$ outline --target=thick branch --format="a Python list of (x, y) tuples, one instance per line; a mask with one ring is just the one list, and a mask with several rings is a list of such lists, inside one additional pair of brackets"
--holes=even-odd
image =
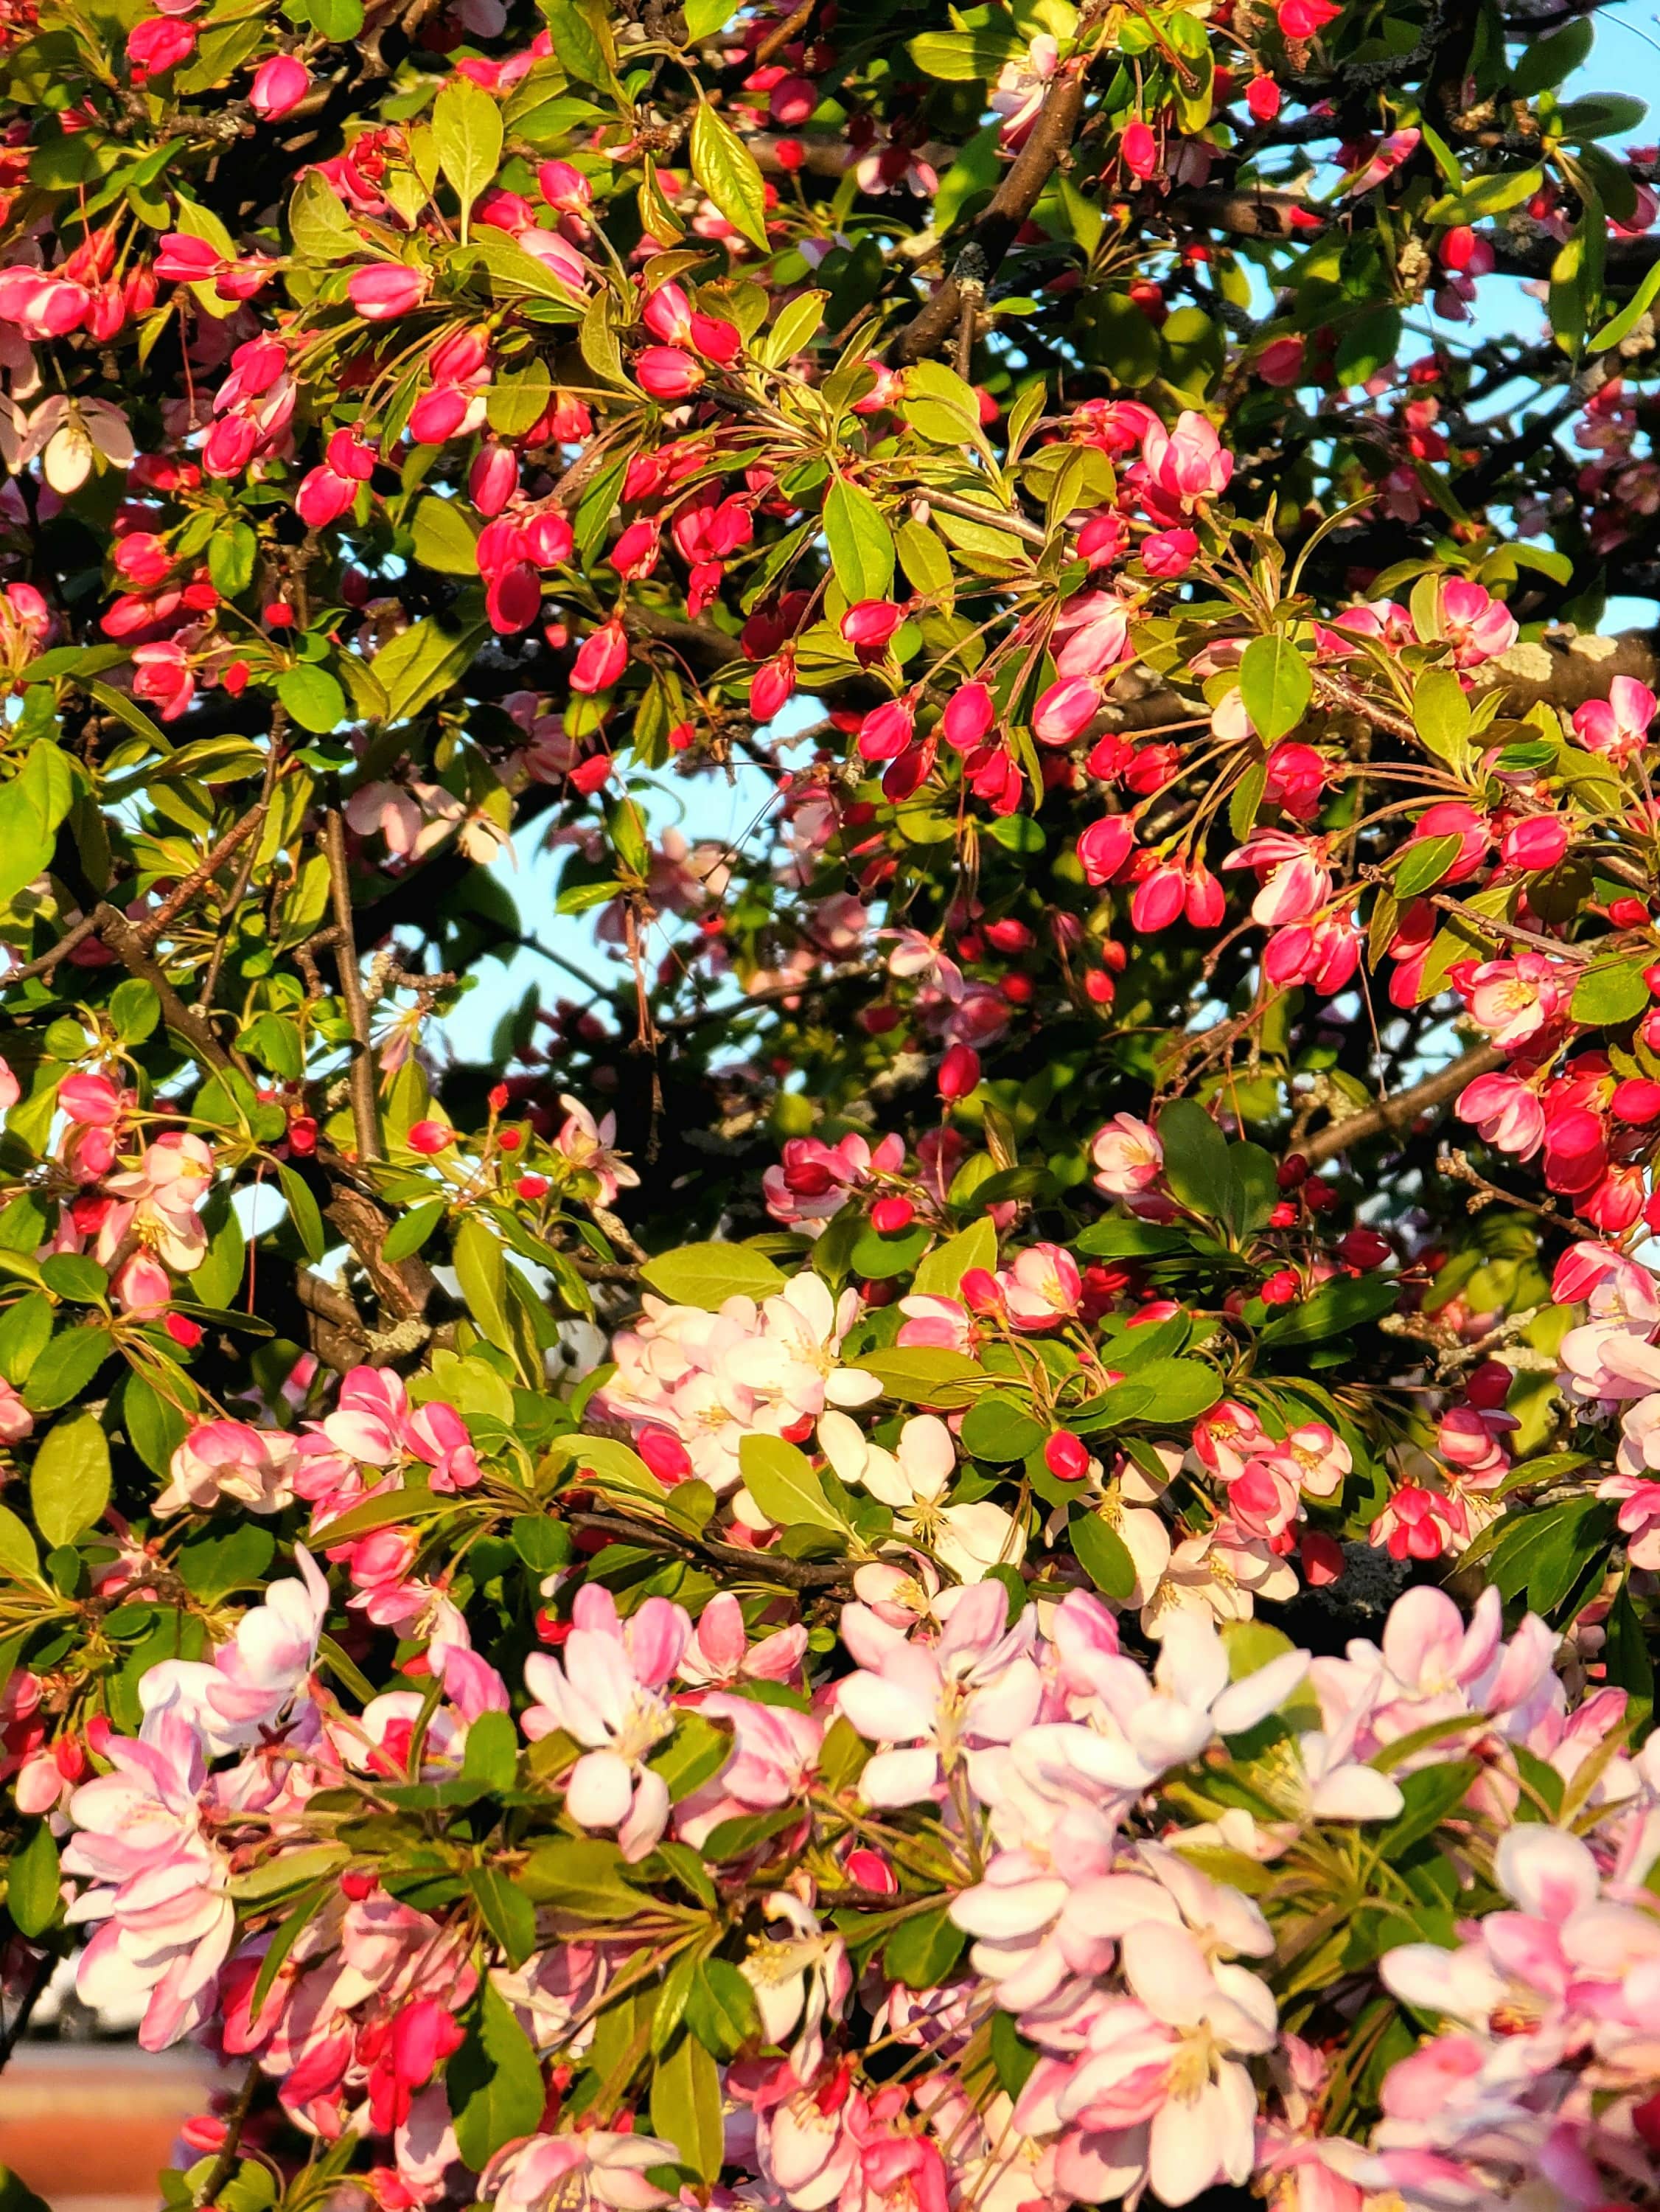
[(1054, 172), (1069, 148), (1081, 117), (1085, 90), (1082, 61), (1055, 78), (1030, 135), (975, 225), (950, 274), (894, 343), (892, 358), (900, 366), (921, 360), (936, 350), (956, 326), (961, 309), (964, 282), (989, 285)]
[(1418, 1117), (1457, 1097), (1469, 1082), (1506, 1064), (1505, 1054), (1493, 1046), (1483, 1046), (1467, 1053), (1448, 1066), (1379, 1104), (1326, 1126), (1300, 1148), (1312, 1167), (1380, 1135), (1403, 1133)]
[(114, 951), (130, 974), (149, 983), (158, 995), (165, 1024), (204, 1062), (222, 1072), (234, 1066), (233, 1057), (220, 1042), (206, 1019), (185, 1005), (132, 924), (113, 906), (100, 901), (91, 916), (100, 937)]

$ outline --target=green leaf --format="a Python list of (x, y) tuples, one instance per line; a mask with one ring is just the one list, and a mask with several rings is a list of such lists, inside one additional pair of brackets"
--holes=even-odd
[(1636, 1731), (1634, 1743), (1640, 1743), (1648, 1730), (1654, 1708), (1655, 1675), (1652, 1656), (1627, 1580), (1623, 1582), (1606, 1621), (1606, 1640), (1603, 1654), (1609, 1683), (1627, 1692), (1629, 1713)]
[(1571, 143), (1598, 139), (1638, 130), (1649, 112), (1646, 102), (1632, 95), (1602, 93), (1562, 103), (1558, 112), (1558, 127), (1562, 136)]
[(471, 208), (494, 178), (501, 161), (505, 130), (497, 100), (467, 76), (457, 74), (446, 81), (433, 103), (431, 128), (440, 168), (460, 199), (464, 240)]
[(991, 2055), (1000, 2086), (1009, 2098), (1017, 2100), (1040, 2056), (1038, 2048), (1021, 2038), (1013, 2016), (999, 2009), (993, 2014), (991, 2031)]
[(1149, 1425), (1181, 1426), (1191, 1422), (1219, 1401), (1222, 1389), (1221, 1376), (1202, 1360), (1157, 1357), (1131, 1369), (1122, 1382), (1112, 1385), (1074, 1413), (1070, 1424), (1085, 1435), (1131, 1420)]
[(39, 1556), (33, 1538), (25, 1523), (9, 1509), (0, 1504), (0, 1573), (13, 1581), (40, 1582)]
[(347, 702), (342, 685), (327, 670), (308, 662), (284, 671), (278, 678), (276, 687), (278, 699), (294, 722), (312, 734), (329, 734), (347, 718)]
[(416, 507), (413, 529), (415, 559), (424, 567), (445, 574), (464, 575), (479, 574), (476, 534), (457, 501), (427, 495)]
[(888, 598), (894, 580), (895, 562), (894, 537), (876, 504), (864, 491), (838, 475), (831, 484), (824, 502), (825, 530), (834, 578), (851, 603)]
[(1069, 1522), (1067, 1534), (1075, 1557), (1101, 1593), (1118, 1604), (1128, 1601), (1136, 1587), (1137, 1577), (1134, 1560), (1120, 1536), (1099, 1514), (1083, 1510)]
[(698, 2038), (682, 2033), (652, 2071), (649, 2105), (652, 2132), (675, 2145), (683, 2164), (706, 2183), (713, 2184), (720, 2172), (724, 2147), (720, 2079), (715, 2059)]
[[(503, 1951), (510, 1967), (516, 1971), (536, 1948), (536, 1911), (527, 1898), (502, 1871), (488, 1867), (469, 1868), (464, 1878), (484, 1927)], [(484, 1717), (507, 1721), (508, 1716), (497, 1714)]]
[(1412, 697), (1415, 726), (1430, 752), (1463, 775), (1470, 764), (1473, 716), (1469, 700), (1457, 674), (1449, 669), (1431, 668), (1419, 678)]
[(1317, 1342), (1362, 1327), (1393, 1307), (1399, 1295), (1400, 1285), (1396, 1280), (1373, 1273), (1354, 1279), (1336, 1278), (1320, 1285), (1306, 1301), (1276, 1311), (1260, 1332), (1263, 1344), (1278, 1347)]
[(328, 1246), (321, 1215), (317, 1202), (304, 1178), (291, 1166), (279, 1165), (279, 1181), (295, 1234), (307, 1259), (314, 1264), (322, 1260)]
[(1510, 88), (1518, 98), (1528, 99), (1563, 82), (1588, 60), (1595, 41), (1595, 30), (1589, 18), (1571, 22), (1549, 36), (1532, 39), (1524, 48), (1510, 72)]
[(1463, 840), (1456, 834), (1415, 840), (1406, 848), (1392, 886), (1395, 897), (1403, 904), (1441, 881), (1456, 862), (1463, 849)]
[(357, 40), (364, 27), (365, 11), (360, 0), (306, 0), (312, 25), (321, 36), (335, 45)]
[(512, 1351), (514, 1341), (506, 1310), (506, 1260), (500, 1243), (476, 1212), (468, 1212), (463, 1217), (452, 1240), (453, 1262), (468, 1309), (488, 1340), (500, 1349)]
[(536, 1844), (518, 1877), (518, 1885), (531, 1902), (588, 1922), (624, 1922), (635, 1918), (650, 1902), (645, 1892), (627, 1881), (626, 1863), (616, 1844), (598, 1838), (557, 1838)]
[(82, 1394), (115, 1346), (106, 1328), (90, 1323), (57, 1333), (34, 1363), (23, 1394), (25, 1403), (34, 1413), (51, 1412)]
[(1274, 744), (1297, 726), (1306, 711), (1312, 695), (1312, 678), (1307, 663), (1288, 637), (1281, 633), (1254, 640), (1246, 648), (1239, 665), (1242, 700), (1260, 738), (1266, 744)]
[(898, 1401), (954, 1410), (971, 1404), (985, 1379), (984, 1371), (972, 1356), (944, 1347), (916, 1347), (861, 1354), (860, 1367), (880, 1380), (885, 1395)]
[(68, 757), (55, 744), (41, 738), (30, 747), (21, 772), (0, 790), (0, 906), (9, 905), (16, 894), (44, 871), (51, 859), (58, 830), (73, 803), (74, 787)]
[(1021, 1460), (1043, 1445), (1049, 1431), (1046, 1424), (1034, 1415), (1030, 1402), (1006, 1391), (994, 1391), (978, 1399), (963, 1417), (960, 1437), (963, 1449), (974, 1458), (1009, 1463)]
[(682, 10), (686, 26), (686, 42), (688, 46), (696, 46), (711, 38), (728, 22), (736, 10), (737, 0), (687, 0)]
[(994, 1224), (988, 1215), (927, 1253), (918, 1265), (912, 1286), (913, 1294), (955, 1297), (965, 1273), (973, 1269), (996, 1270), (998, 1239)]
[(53, 1309), (49, 1299), (39, 1291), (29, 1291), (6, 1309), (0, 1319), (0, 1375), (15, 1388), (22, 1387), (51, 1333)]
[(970, 33), (923, 33), (907, 42), (906, 51), (923, 74), (942, 82), (970, 82), (997, 76), (1006, 62), (1025, 53), (1025, 42), (1011, 30), (989, 27)]
[(57, 1917), (60, 1903), (60, 1867), (58, 1849), (49, 1826), (43, 1820), (21, 1849), (12, 1856), (7, 1874), (6, 1904), (12, 1921), (21, 1935), (32, 1938), (42, 1935)]
[(883, 1954), (885, 1969), (889, 1975), (912, 1990), (924, 1990), (940, 1987), (955, 1966), (968, 1938), (950, 1919), (948, 1901), (902, 1921), (888, 1938)]
[[(234, 1590), (256, 1588), (269, 1573), (276, 1552), (276, 1540), (270, 1529), (247, 1521), (221, 1534), (204, 1533), (191, 1537), (175, 1555), (179, 1577), (191, 1593), (206, 1603), (215, 1603)], [(127, 1400), (130, 1399), (132, 1377), (128, 1378)], [(125, 1416), (130, 1419), (130, 1403)]]
[(382, 1247), (383, 1257), (390, 1261), (406, 1258), (421, 1249), (448, 1211), (445, 1199), (438, 1198), (421, 1202), (393, 1223), (388, 1231)]
[(822, 322), (828, 292), (811, 290), (800, 294), (779, 311), (770, 331), (752, 344), (751, 352), (768, 367), (783, 366), (809, 343)]
[(1207, 1111), (1196, 1100), (1177, 1099), (1163, 1109), (1156, 1129), (1164, 1153), (1164, 1177), (1173, 1195), (1192, 1211), (1212, 1219), (1223, 1219), (1230, 1206), (1233, 1189), (1227, 1141)]
[(911, 427), (930, 443), (959, 448), (979, 444), (983, 437), (976, 395), (964, 380), (942, 363), (925, 360), (913, 364), (906, 373), (906, 396), (901, 410)]
[(1657, 260), (1645, 274), (1632, 300), (1590, 339), (1587, 350), (1596, 355), (1621, 343), (1651, 308), (1660, 294), (1660, 260)]
[(753, 1987), (741, 1972), (730, 1962), (718, 1958), (702, 1961), (692, 1978), (684, 2006), (687, 2027), (715, 2058), (728, 2062), (752, 2042), (760, 2040), (761, 2025)]
[(234, 599), (248, 589), (253, 580), (257, 553), (257, 540), (255, 532), (245, 523), (237, 522), (227, 529), (216, 532), (208, 546), (209, 573), (216, 589), (227, 599)]
[(1458, 1809), (1481, 1771), (1479, 1761), (1467, 1759), (1423, 1768), (1398, 1778), (1406, 1808), (1378, 1832), (1374, 1848), (1382, 1864), (1395, 1864), (1415, 1844), (1431, 1834), (1442, 1820)]
[(1590, 1026), (1623, 1026), (1646, 1011), (1651, 1004), (1651, 995), (1644, 980), (1645, 963), (1639, 958), (1627, 961), (1592, 965), (1584, 971), (1573, 992), (1570, 1010), (1572, 1019)]
[(765, 222), (765, 189), (761, 173), (751, 151), (719, 113), (705, 100), (700, 100), (690, 133), (689, 156), (694, 176), (719, 212), (750, 242), (765, 252), (768, 244)]
[(518, 1737), (510, 1713), (487, 1710), (470, 1725), (461, 1771), (466, 1778), (483, 1781), (493, 1792), (500, 1794), (515, 1787), (518, 1771)]
[(539, 0), (552, 35), (554, 52), (568, 74), (590, 85), (609, 89), (615, 80), (615, 58), (609, 25), (603, 8), (593, 9), (580, 3), (582, 0)]
[(97, 1417), (83, 1412), (55, 1424), (39, 1445), (30, 1476), (30, 1502), (36, 1526), (47, 1544), (54, 1548), (72, 1543), (102, 1516), (111, 1495), (111, 1462), (107, 1440)]
[(121, 1424), (130, 1443), (145, 1466), (160, 1477), (167, 1475), (171, 1456), (188, 1431), (188, 1423), (184, 1413), (161, 1396), (136, 1370), (130, 1370), (122, 1389)]
[(541, 2119), (546, 2097), (541, 2063), (509, 2006), (488, 1978), (482, 1984), (479, 2003), (464, 2040), (450, 2062), (445, 2080), (457, 2145), (468, 2166), (480, 2172), (496, 2151), (516, 2138), (534, 2133)]
[(673, 1303), (717, 1311), (728, 1297), (740, 1295), (759, 1300), (782, 1291), (787, 1279), (767, 1255), (751, 1246), (719, 1242), (685, 1246), (652, 1259), (640, 1270), (645, 1286)]
[(720, 1772), (732, 1752), (732, 1738), (730, 1731), (695, 1711), (681, 1715), (672, 1740), (647, 1763), (669, 1787), (671, 1802), (677, 1803)]
[(738, 1449), (743, 1483), (754, 1504), (773, 1525), (783, 1530), (799, 1526), (818, 1527), (845, 1535), (848, 1525), (830, 1502), (808, 1459), (797, 1448), (781, 1438), (753, 1433), (742, 1437)]
[(391, 640), (376, 655), (369, 666), (385, 698), (385, 710), (380, 719), (389, 724), (409, 719), (454, 682), (471, 661), (480, 642), (488, 633), (488, 626), (480, 623), (457, 632), (447, 631), (432, 618), (425, 618)]

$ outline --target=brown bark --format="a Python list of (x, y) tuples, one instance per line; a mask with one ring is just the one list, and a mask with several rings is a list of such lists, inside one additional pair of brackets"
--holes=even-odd
[(1032, 131), (960, 251), (953, 270), (912, 322), (899, 332), (891, 353), (896, 365), (904, 366), (930, 356), (957, 326), (967, 285), (988, 286), (1056, 169), (1069, 149), (1082, 114), (1085, 89), (1082, 62), (1055, 78)]
[(1382, 1103), (1325, 1127), (1300, 1147), (1312, 1167), (1381, 1135), (1402, 1134), (1420, 1115), (1437, 1109), (1458, 1096), (1469, 1082), (1505, 1065), (1506, 1055), (1493, 1046), (1482, 1046), (1467, 1053), (1448, 1066)]

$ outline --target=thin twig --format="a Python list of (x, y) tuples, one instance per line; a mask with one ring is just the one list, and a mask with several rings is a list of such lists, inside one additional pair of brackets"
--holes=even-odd
[(237, 2163), (242, 2134), (249, 2116), (260, 2078), (261, 2069), (257, 2060), (251, 2064), (227, 2118), (226, 2138), (203, 2186), (201, 2202), (204, 2207), (213, 2205), (232, 2175)]
[(338, 933), (334, 952), (342, 996), (354, 1041), (348, 1076), (354, 1134), (360, 1161), (370, 1162), (381, 1157), (379, 1107), (371, 1040), (370, 1011), (361, 977), (355, 941), (343, 817), (338, 808), (329, 811), (324, 824), (324, 844), (329, 868), (335, 926)]

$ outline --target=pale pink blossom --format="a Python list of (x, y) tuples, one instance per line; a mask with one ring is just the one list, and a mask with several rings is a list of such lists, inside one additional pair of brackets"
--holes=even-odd
[(680, 1665), (692, 1626), (684, 1610), (660, 1598), (650, 1598), (623, 1623), (608, 1589), (589, 1583), (576, 1595), (573, 1628), (559, 1658), (536, 1651), (525, 1661), (525, 1683), (535, 1701), (521, 1720), (530, 1741), (561, 1729), (586, 1748), (566, 1779), (566, 1810), (583, 1828), (615, 1830), (625, 1856), (637, 1860), (654, 1847), (667, 1826), (669, 1808), (668, 1784), (645, 1762), (676, 1728), (674, 1709), (663, 1692)]

